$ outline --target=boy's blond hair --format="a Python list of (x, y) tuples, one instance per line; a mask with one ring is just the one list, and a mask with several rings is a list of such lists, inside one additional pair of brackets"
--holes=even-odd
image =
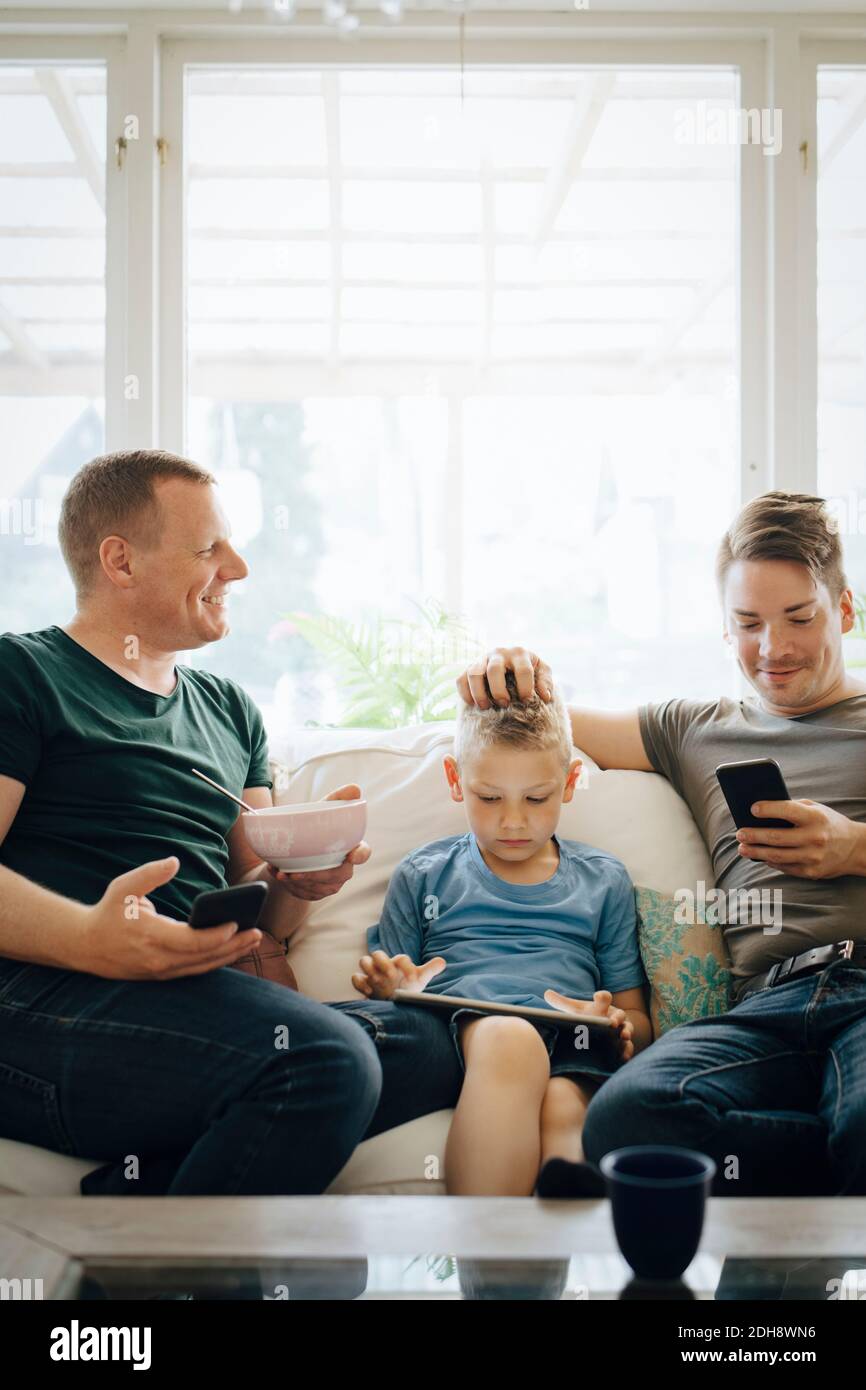
[[(561, 695), (555, 687), (550, 702), (543, 701), (534, 689), (529, 701), (519, 699), (514, 673), (508, 669), (505, 674), (506, 686), (511, 703), (503, 707), (494, 704), (486, 710), (462, 702), (458, 712), (453, 755), (460, 770), (473, 755), (493, 746), (506, 746), (538, 751), (551, 751), (557, 755), (565, 771), (575, 758), (570, 720)], [(485, 693), (492, 699), (489, 685), (485, 676)]]

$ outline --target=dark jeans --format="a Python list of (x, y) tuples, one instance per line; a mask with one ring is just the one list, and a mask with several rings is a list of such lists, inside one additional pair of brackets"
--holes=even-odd
[(586, 1115), (583, 1139), (585, 1156), (596, 1165), (609, 1150), (636, 1144), (668, 1144), (696, 1149), (710, 1155), (718, 1165), (712, 1191), (717, 1195), (866, 1195), (866, 970), (838, 959), (821, 972), (752, 993), (724, 1015), (693, 1021), (670, 1030), (624, 1065), (593, 1097)]
[[(110, 1159), (80, 1182), (85, 1195), (280, 1195), (320, 1193), (330, 1184), (362, 1138), (455, 1102), (461, 1080), (446, 1027), (439, 1018), (388, 1003), (364, 1001), (329, 1006), (230, 968), (166, 982), (128, 982), (0, 958), (0, 1136), (72, 1155)], [(442, 1064), (427, 1068), (433, 1054), (442, 1055)]]

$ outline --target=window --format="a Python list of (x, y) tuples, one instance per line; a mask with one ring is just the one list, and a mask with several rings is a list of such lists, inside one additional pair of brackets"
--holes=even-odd
[(184, 658), (240, 679), (274, 722), (334, 721), (344, 703), (332, 674), (292, 625), (292, 612), (331, 614), (348, 622), (409, 618), (430, 599), (461, 616), (481, 642), (532, 642), (552, 663), (569, 696), (604, 708), (668, 696), (744, 693), (721, 639), (712, 563), (722, 529), (742, 501), (771, 488), (818, 491), (836, 500), (854, 590), (866, 594), (864, 323), (866, 27), (842, 15), (648, 14), (615, 26), (594, 10), (476, 13), (466, 19), (435, 9), (394, 22), (365, 9), (353, 45), (306, 16), (303, 27), (269, 6), (214, 24), (161, 10), (122, 17), (65, 11), (62, 35), (47, 11), (27, 29), (0, 19), (0, 418), (6, 459), (0, 479), (0, 623), (16, 631), (60, 620), (73, 598), (53, 532), (59, 498), (78, 464), (101, 449), (156, 445), (189, 452), (217, 473), (250, 576), (234, 595), (230, 638)]
[(0, 63), (0, 430), (5, 446), (0, 490), (0, 630), (32, 630), (63, 619), (60, 610), (73, 608), (73, 590), (57, 549), (56, 524), (60, 499), (74, 471), (104, 446), (106, 73), (102, 63)]
[(866, 599), (866, 320), (866, 65), (859, 68), (818, 67), (818, 480), (821, 493), (831, 500), (838, 516), (850, 583)]
[(462, 88), (452, 70), (262, 68), (189, 65), (186, 70), (186, 164), (188, 448), (222, 479), (251, 574), (233, 603), (232, 636), (190, 658), (246, 681), (261, 703), (290, 701), (292, 718), (332, 719), (340, 700), (285, 616), (296, 608), (351, 617), (412, 616), (412, 601), (438, 598), (484, 640), (533, 642), (551, 661), (569, 694), (602, 706), (662, 696), (675, 668), (680, 694), (731, 687), (711, 578), (718, 522), (736, 508), (739, 482), (736, 310), (738, 147), (706, 138), (707, 111), (725, 119), (738, 101), (738, 74), (723, 67), (468, 70)]

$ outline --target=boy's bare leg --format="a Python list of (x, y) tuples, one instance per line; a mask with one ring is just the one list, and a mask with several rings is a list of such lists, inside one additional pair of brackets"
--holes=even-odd
[(489, 1016), (458, 1020), (466, 1074), (446, 1145), (445, 1158), (446, 1189), (450, 1195), (532, 1195), (540, 1161), (540, 1110), (549, 1080), (549, 1057), (541, 1035), (528, 1020), (513, 1017)]
[(589, 1103), (599, 1083), (582, 1076), (579, 1081), (568, 1076), (550, 1077), (543, 1099), (541, 1111), (541, 1164), (553, 1157), (561, 1157), (576, 1163), (584, 1161), (582, 1142), (583, 1123)]

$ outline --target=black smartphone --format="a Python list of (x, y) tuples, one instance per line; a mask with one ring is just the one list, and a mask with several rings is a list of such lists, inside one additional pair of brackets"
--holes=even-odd
[(752, 804), (759, 801), (791, 800), (779, 764), (772, 758), (727, 763), (717, 766), (715, 772), (737, 828), (754, 827), (768, 827), (791, 828), (792, 822), (779, 818), (754, 816), (750, 809)]
[(250, 929), (256, 925), (268, 891), (267, 885), (261, 882), (256, 882), (221, 890), (209, 891), (198, 895), (193, 903), (188, 924), (195, 928), (205, 928), (235, 921), (240, 931)]

